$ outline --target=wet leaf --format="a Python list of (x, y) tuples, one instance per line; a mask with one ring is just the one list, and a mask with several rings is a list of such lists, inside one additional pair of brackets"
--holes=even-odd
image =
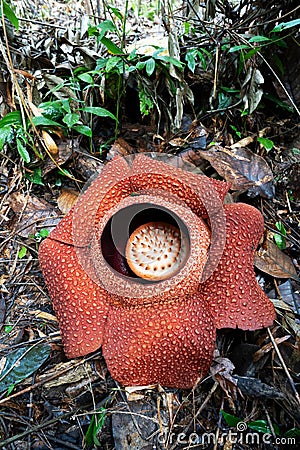
[(199, 152), (202, 157), (210, 162), (212, 166), (227, 182), (231, 184), (231, 190), (244, 191), (248, 190), (248, 195), (252, 197), (260, 195), (269, 199), (273, 198), (274, 194), (273, 177), (272, 171), (265, 160), (260, 156), (255, 154), (246, 148), (224, 148), (220, 146), (214, 146), (208, 150)]
[(267, 238), (263, 245), (256, 253), (255, 257), (254, 264), (257, 268), (263, 272), (268, 274), (276, 278), (292, 278), (299, 282), (296, 270), (291, 259), (277, 247), (277, 246), (271, 239)]
[(50, 354), (50, 346), (43, 344), (33, 346), (31, 347), (23, 347), (11, 352), (7, 355), (4, 367), (0, 375), (0, 392), (5, 392), (9, 387), (18, 383), (32, 374), (46, 361)]

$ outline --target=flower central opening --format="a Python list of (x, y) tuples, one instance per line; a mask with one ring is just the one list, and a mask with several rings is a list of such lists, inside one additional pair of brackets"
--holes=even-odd
[(157, 282), (168, 279), (180, 271), (187, 259), (190, 251), (189, 234), (186, 226), (181, 219), (173, 213), (160, 205), (146, 204), (130, 205), (120, 210), (109, 220), (104, 229), (101, 238), (101, 247), (104, 258), (111, 268), (123, 275), (145, 283)]

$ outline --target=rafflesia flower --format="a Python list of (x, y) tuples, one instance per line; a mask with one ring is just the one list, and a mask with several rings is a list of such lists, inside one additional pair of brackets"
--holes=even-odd
[(84, 192), (70, 212), (41, 244), (39, 253), (40, 263), (59, 322), (66, 355), (70, 358), (88, 354), (101, 347), (111, 375), (123, 385), (144, 385), (157, 383), (171, 387), (190, 388), (209, 370), (215, 343), (216, 328), (226, 327), (252, 330), (272, 325), (275, 315), (273, 305), (257, 283), (253, 267), (253, 255), (264, 229), (262, 214), (253, 207), (242, 203), (223, 205), (224, 198), (229, 187), (226, 183), (171, 166), (157, 156), (155, 160), (143, 154), (133, 157), (117, 158), (107, 164), (101, 173)]

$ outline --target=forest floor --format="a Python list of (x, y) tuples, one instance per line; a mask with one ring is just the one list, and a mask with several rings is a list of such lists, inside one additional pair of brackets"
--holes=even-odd
[[(157, 126), (158, 112), (146, 116), (139, 113), (139, 99), (134, 85), (129, 85), (120, 108), (120, 125), (116, 137), (114, 123), (108, 117), (93, 123), (94, 136), (91, 147), (86, 136), (70, 128), (67, 136), (56, 130), (50, 141), (43, 135), (47, 147), (39, 146), (37, 138), (32, 138), (39, 151), (35, 153), (29, 137), (18, 145), (5, 145), (1, 151), (0, 172), (1, 255), (0, 292), (0, 447), (6, 450), (129, 449), (265, 449), (298, 448), (300, 433), (300, 399), (299, 395), (300, 365), (299, 341), (300, 331), (299, 257), (300, 253), (300, 151), (299, 118), (294, 110), (276, 108), (268, 103), (248, 117), (246, 134), (238, 125), (238, 107), (199, 114), (196, 121), (192, 107), (183, 116), (180, 129), (174, 130), (174, 110), (169, 115), (162, 112), (161, 125)], [(170, 153), (179, 156), (182, 165), (192, 163), (206, 175), (225, 179), (235, 186), (228, 201), (242, 201), (253, 205), (261, 211), (265, 220), (265, 236), (256, 254), (255, 265), (259, 282), (276, 307), (277, 319), (272, 327), (258, 331), (222, 330), (218, 332), (214, 361), (208, 376), (191, 390), (186, 390), (151, 386), (138, 389), (124, 389), (108, 373), (101, 350), (85, 357), (68, 360), (63, 351), (58, 325), (38, 261), (38, 244), (71, 208), (85, 183), (113, 157), (138, 152)], [(3, 59), (1, 65), (0, 92), (2, 96), (0, 118), (14, 110), (16, 103), (36, 114), (35, 106), (51, 99), (48, 92), (63, 92), (60, 101), (76, 91), (75, 84), (60, 84), (74, 73), (74, 69), (88, 64), (95, 65), (99, 55), (93, 45), (93, 36), (88, 36), (86, 15), (94, 2), (25, 2), (15, 2), (21, 27), (18, 32), (7, 21), (7, 36), (1, 31)], [(127, 26), (131, 26), (131, 41), (149, 37), (161, 44), (165, 30), (158, 17), (138, 17), (130, 10)], [(207, 77), (190, 73), (186, 80), (198, 102), (201, 94), (205, 99), (213, 87), (213, 72), (207, 71)], [(91, 85), (82, 98), (108, 108), (116, 101), (113, 97), (103, 104), (100, 90)], [(172, 104), (169, 93), (162, 90), (160, 96), (166, 105)], [(257, 136), (268, 137), (271, 144), (258, 145)]]

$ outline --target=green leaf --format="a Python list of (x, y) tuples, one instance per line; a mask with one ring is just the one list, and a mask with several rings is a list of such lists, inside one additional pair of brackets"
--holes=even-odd
[(0, 128), (4, 127), (4, 126), (9, 124), (22, 125), (22, 119), (20, 111), (13, 111), (9, 113), (0, 120)]
[(11, 325), (5, 325), (4, 328), (5, 333), (9, 334), (12, 330), (13, 328), (13, 326)]
[(106, 72), (110, 72), (111, 71), (115, 68), (117, 67), (120, 62), (120, 58), (117, 56), (112, 57), (108, 58), (107, 62), (106, 63), (106, 67), (105, 65)]
[(147, 75), (150, 76), (152, 75), (155, 69), (155, 64), (156, 66), (155, 60), (152, 58), (151, 58), (147, 60), (145, 67)]
[(245, 61), (249, 59), (254, 55), (261, 50), (261, 47), (256, 47), (254, 48), (253, 48), (244, 54), (243, 60)]
[(119, 20), (123, 21), (123, 17), (124, 19), (123, 15), (119, 9), (111, 6), (108, 6), (108, 7), (116, 16)]
[(300, 436), (300, 429), (298, 428), (291, 428), (291, 429), (284, 433), (283, 436), (286, 437), (296, 437)]
[(146, 61), (139, 61), (138, 63), (137, 61), (136, 68), (139, 70), (143, 70), (146, 64)]
[(3, 146), (7, 143), (12, 141), (14, 135), (13, 131), (13, 127), (10, 125), (6, 125), (0, 128), (0, 150), (2, 150)]
[(267, 138), (262, 137), (258, 137), (257, 140), (267, 151), (270, 151), (274, 146), (274, 142), (271, 140)]
[(124, 54), (124, 53), (121, 48), (120, 48), (109, 39), (105, 37), (103, 37), (99, 40), (101, 40), (101, 43), (103, 43), (107, 49), (109, 53), (113, 54), (114, 55), (119, 55)]
[(86, 433), (85, 437), (85, 441), (88, 446), (101, 446), (101, 444), (97, 437), (97, 435), (102, 428), (104, 424), (106, 417), (106, 409), (102, 407), (99, 409), (99, 413), (93, 415)]
[(238, 45), (230, 48), (229, 51), (230, 53), (238, 51), (247, 49), (250, 50), (250, 47), (249, 46), (245, 44), (240, 44), (242, 45)]
[(185, 60), (187, 61), (187, 65), (189, 69), (192, 73), (194, 73), (196, 65), (196, 54), (195, 49), (192, 49), (188, 51), (185, 56)]
[(30, 156), (28, 152), (21, 139), (17, 138), (16, 141), (18, 151), (23, 160), (27, 163), (31, 162), (30, 161)]
[(23, 258), (25, 257), (27, 252), (27, 248), (24, 246), (22, 246), (18, 253), (18, 258), (22, 259)]
[(94, 84), (94, 80), (92, 76), (88, 73), (85, 73), (78, 75), (78, 78), (82, 81), (88, 84), (93, 86)]
[(92, 131), (90, 127), (83, 125), (76, 125), (72, 128), (80, 134), (90, 137), (92, 137)]
[(300, 19), (296, 19), (288, 22), (284, 22), (279, 24), (275, 26), (271, 32), (280, 32), (283, 30), (288, 29), (295, 26), (299, 26), (300, 24)]
[(29, 173), (27, 173), (26, 172), (25, 177), (33, 183), (39, 185), (44, 185), (43, 181), (42, 180), (42, 172), (40, 167), (34, 169), (33, 174)]
[[(255, 420), (257, 421), (249, 422), (247, 424), (249, 429), (266, 434), (271, 434), (271, 430), (269, 425), (267, 421), (265, 420)], [(272, 424), (274, 430), (276, 435), (280, 435), (280, 431), (278, 426), (276, 424)]]
[[(4, 15), (12, 24), (18, 31), (19, 28), (19, 22), (14, 12), (8, 4), (7, 2), (3, 1), (3, 9)], [(1, 17), (1, 13), (0, 11), (0, 15)]]
[(257, 35), (259, 36), (254, 36), (249, 39), (249, 42), (252, 43), (260, 42), (271, 41), (271, 39), (264, 36), (263, 36)]
[(79, 121), (80, 117), (78, 114), (74, 113), (68, 113), (70, 114), (66, 114), (62, 120), (68, 127), (68, 128), (72, 128), (74, 124), (75, 125)]
[(45, 126), (50, 127), (55, 126), (62, 127), (60, 126), (62, 125), (57, 122), (47, 118), (43, 116), (32, 117), (32, 123), (36, 126)]
[(6, 357), (6, 361), (3, 369), (0, 375), (0, 392), (6, 391), (11, 385), (15, 385), (35, 372), (46, 360), (50, 354), (50, 345), (39, 344), (31, 347), (23, 347), (8, 353)]
[(84, 106), (83, 111), (86, 112), (102, 117), (109, 117), (116, 121), (118, 121), (117, 119), (111, 112), (104, 108), (100, 107), (93, 107), (89, 106), (91, 107), (85, 107)]
[(227, 413), (223, 410), (221, 410), (222, 415), (228, 426), (232, 427), (236, 427), (237, 424), (244, 421), (241, 419), (237, 417)]
[(274, 240), (276, 244), (280, 250), (284, 250), (286, 247), (286, 241), (285, 237), (287, 233), (286, 234), (286, 230), (282, 222), (277, 222), (276, 221), (275, 226), (277, 229), (282, 234), (274, 234)]
[(102, 39), (108, 31), (116, 31), (116, 27), (112, 21), (110, 20), (105, 20), (98, 25), (97, 26), (97, 30), (101, 30), (100, 31), (98, 38), (101, 42), (102, 40)]

